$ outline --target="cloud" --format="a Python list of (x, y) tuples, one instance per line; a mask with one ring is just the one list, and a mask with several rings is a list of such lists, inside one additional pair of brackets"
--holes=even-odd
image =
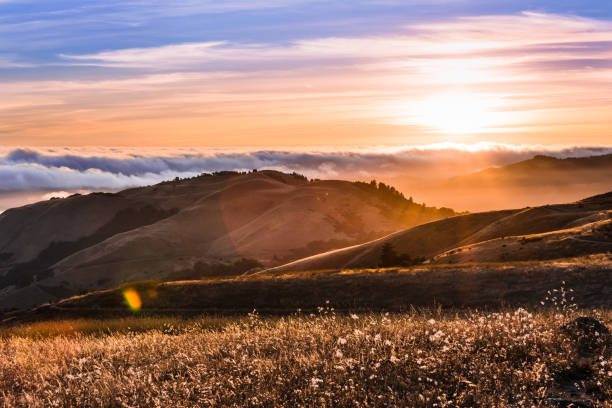
[[(456, 99), (475, 103), (470, 122), (480, 122), (456, 140), (468, 141), (491, 140), (507, 143), (605, 143), (609, 138), (609, 119), (612, 109), (609, 93), (612, 75), (612, 22), (584, 17), (525, 12), (521, 14), (450, 18), (441, 21), (409, 25), (399, 30), (376, 35), (309, 38), (280, 42), (201, 41), (63, 54), (63, 65), (52, 70), (70, 69), (70, 74), (36, 80), (29, 76), (2, 82), (3, 99), (0, 103), (0, 136), (6, 144), (46, 145), (50, 142), (73, 145), (83, 143), (115, 145), (246, 146), (256, 140), (259, 146), (322, 144), (331, 140), (337, 145), (372, 144), (432, 143), (449, 139), (448, 126), (438, 126), (438, 117), (451, 117), (453, 112), (423, 112), (422, 107), (432, 98), (448, 92), (459, 95)], [(96, 66), (78, 68), (70, 65)]]
[[(61, 54), (63, 58), (90, 65), (131, 68), (139, 67), (154, 70), (202, 66), (209, 67), (216, 62), (257, 61), (299, 61), (303, 63), (320, 64), (322, 58), (338, 63), (343, 60), (351, 63), (372, 59), (400, 59), (415, 62), (431, 59), (495, 55), (514, 56), (520, 60), (549, 60), (564, 59), (565, 55), (601, 53), (608, 56), (612, 52), (609, 42), (612, 41), (612, 22), (581, 17), (527, 12), (516, 15), (461, 17), (441, 22), (410, 25), (403, 30), (393, 34), (359, 37), (332, 37), (296, 40), (286, 44), (268, 43), (234, 43), (226, 41), (181, 43), (142, 48), (117, 49), (88, 54)], [(517, 35), (517, 27), (531, 36)]]
[(11, 68), (24, 68), (33, 67), (34, 65), (29, 63), (19, 62), (14, 55), (0, 55), (0, 69)]
[(375, 147), (342, 151), (329, 149), (311, 150), (270, 150), (198, 151), (193, 149), (170, 151), (124, 150), (102, 148), (91, 151), (81, 149), (65, 155), (66, 149), (16, 149), (6, 152), (0, 159), (0, 191), (63, 190), (112, 190), (152, 184), (177, 177), (189, 177), (205, 172), (228, 170), (273, 169), (300, 172), (310, 177), (356, 179), (400, 177), (419, 179), (450, 177), (462, 172), (466, 173), (492, 166), (498, 166), (530, 158), (537, 154), (548, 154), (557, 157), (578, 157), (612, 153), (612, 147), (573, 147), (547, 148), (539, 146), (514, 146), (495, 144), (462, 145), (458, 144), (442, 144), (399, 148)]
[(377, 35), (306, 38), (282, 42), (240, 42), (225, 40), (177, 43), (146, 47), (121, 48), (81, 54), (64, 52), (61, 64), (98, 67), (82, 76), (74, 66), (70, 78), (10, 80), (2, 84), (5, 103), (0, 103), (0, 133), (10, 143), (44, 144), (51, 138), (55, 143), (76, 144), (85, 139), (97, 144), (142, 145), (143, 134), (151, 145), (185, 145), (194, 146), (249, 145), (257, 137), (261, 146), (276, 146), (289, 139), (291, 145), (320, 144), (332, 138), (339, 145), (373, 143), (429, 143), (448, 139), (442, 128), (419, 109), (431, 97), (451, 91), (482, 106), (482, 124), (467, 141), (490, 140), (508, 143), (557, 143), (587, 143), (600, 144), (609, 137), (607, 130), (612, 108), (608, 92), (612, 70), (612, 22), (575, 16), (526, 12), (521, 14), (450, 18), (441, 21), (409, 25), (391, 33)]

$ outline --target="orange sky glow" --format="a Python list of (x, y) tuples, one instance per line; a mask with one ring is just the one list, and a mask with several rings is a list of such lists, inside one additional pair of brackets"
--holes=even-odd
[(185, 43), (147, 48), (129, 48), (95, 53), (60, 55), (66, 65), (96, 67), (104, 73), (97, 76), (41, 80), (21, 79), (4, 83), (0, 103), (0, 133), (4, 146), (95, 145), (118, 146), (335, 146), (428, 144), (446, 142), (467, 143), (490, 142), (516, 144), (569, 145), (610, 145), (612, 65), (601, 63), (612, 58), (612, 49), (597, 45), (612, 40), (612, 24), (606, 20), (530, 12), (513, 15), (450, 18), (446, 21), (404, 26), (400, 32), (370, 37), (328, 37), (295, 41), (283, 45), (262, 43), (245, 45), (223, 42)]

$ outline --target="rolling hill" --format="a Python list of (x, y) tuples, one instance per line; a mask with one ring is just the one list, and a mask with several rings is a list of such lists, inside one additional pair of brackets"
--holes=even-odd
[[(255, 309), (263, 313), (317, 312), (322, 305), (330, 304), (339, 311), (381, 310), (388, 311), (404, 311), (412, 307), (437, 305), (454, 308), (475, 307), (496, 308), (510, 305), (535, 306), (547, 296), (548, 291), (563, 286), (573, 289), (572, 294), (580, 307), (609, 307), (612, 299), (609, 295), (612, 263), (612, 192), (567, 204), (460, 215), (420, 225), (365, 243), (312, 256), (277, 267), (230, 276), (205, 277), (197, 280), (177, 280), (177, 274), (152, 280), (129, 282), (108, 289), (91, 291), (27, 310), (5, 313), (1, 320), (8, 324), (39, 320), (89, 317), (128, 316), (134, 313), (191, 315), (204, 313), (221, 314), (247, 313)], [(382, 268), (380, 264), (385, 249), (395, 251), (399, 264)], [(128, 307), (127, 293), (137, 294), (138, 305)], [(425, 262), (407, 264), (408, 258), (414, 259), (426, 256)]]
[(561, 159), (549, 156), (539, 155), (531, 159), (495, 168), (488, 168), (471, 174), (461, 175), (440, 181), (430, 180), (426, 182), (402, 182), (400, 178), (388, 180), (393, 184), (408, 191), (415, 192), (421, 200), (451, 207), (460, 210), (468, 210), (472, 212), (545, 205), (550, 203), (571, 202), (606, 192), (612, 191), (612, 154), (597, 156)]
[(112, 193), (95, 193), (51, 200), (9, 210), (0, 215), (0, 308), (26, 307), (84, 292), (115, 287), (124, 282), (145, 279), (175, 280), (194, 279), (213, 273), (237, 274), (259, 265), (271, 266), (332, 249), (367, 241), (410, 226), (454, 215), (453, 210), (428, 207), (407, 200), (394, 189), (383, 184), (311, 180), (299, 175), (270, 171), (247, 173), (223, 172)]
[(412, 258), (425, 258), (427, 263), (499, 262), (541, 260), (571, 257), (612, 251), (612, 192), (583, 200), (575, 203), (462, 215), (417, 226), (367, 243), (332, 251), (289, 263), (269, 270), (273, 272), (352, 268), (372, 268), (380, 266), (383, 247), (391, 248), (397, 255)]

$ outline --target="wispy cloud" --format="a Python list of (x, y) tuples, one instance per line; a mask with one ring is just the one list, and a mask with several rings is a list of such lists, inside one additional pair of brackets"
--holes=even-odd
[(381, 35), (301, 39), (281, 43), (217, 41), (183, 43), (149, 47), (118, 49), (85, 54), (63, 53), (64, 64), (99, 67), (99, 72), (69, 79), (10, 81), (2, 84), (5, 100), (22, 101), (17, 105), (0, 106), (0, 133), (13, 144), (24, 138), (40, 145), (51, 139), (72, 145), (85, 137), (107, 144), (142, 144), (143, 137), (152, 145), (249, 145), (255, 136), (261, 145), (272, 146), (290, 139), (295, 145), (320, 144), (331, 139), (337, 144), (418, 143), (447, 140), (446, 127), (438, 123), (453, 112), (423, 112), (423, 106), (457, 100), (473, 105), (470, 114), (481, 123), (462, 139), (470, 142), (488, 140), (511, 143), (527, 143), (537, 137), (540, 143), (603, 143), (609, 136), (606, 129), (612, 110), (612, 102), (607, 91), (612, 84), (612, 22), (588, 18), (527, 12), (521, 14), (466, 17), (406, 26), (400, 31)]
[(34, 66), (34, 65), (30, 63), (26, 63), (18, 61), (18, 59), (11, 55), (0, 55), (0, 69), (7, 68), (23, 68), (30, 67)]
[[(260, 43), (256, 44), (234, 43), (224, 41), (174, 44), (145, 48), (118, 49), (83, 55), (63, 54), (64, 58), (94, 65), (131, 68), (138, 67), (152, 70), (191, 67), (222, 61), (295, 61), (320, 63), (321, 59), (338, 63), (347, 59), (351, 62), (369, 60), (399, 59), (407, 64), (432, 59), (448, 58), (453, 59), (496, 56), (513, 57), (518, 61), (556, 60), (585, 55), (611, 55), (612, 22), (573, 16), (564, 16), (525, 12), (520, 15), (465, 17), (442, 22), (406, 26), (404, 31), (391, 35), (371, 37), (335, 37), (292, 41), (285, 45)], [(492, 61), (492, 65), (507, 63), (509, 61), (500, 59)], [(517, 28), (532, 35), (517, 35)]]

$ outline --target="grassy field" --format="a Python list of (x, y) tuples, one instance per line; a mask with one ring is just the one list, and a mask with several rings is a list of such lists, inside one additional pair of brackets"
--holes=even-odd
[[(316, 312), (280, 317), (262, 317), (256, 314), (239, 317), (200, 317), (191, 319), (147, 317), (103, 320), (69, 320), (12, 326), (0, 330), (0, 406), (7, 407), (99, 406), (104, 407), (272, 407), (515, 407), (554, 406), (546, 399), (559, 393), (559, 374), (573, 365), (571, 342), (560, 334), (559, 326), (579, 314), (589, 314), (610, 325), (612, 321), (612, 312), (605, 310), (573, 311), (557, 300), (557, 306), (533, 311), (517, 308), (498, 312), (422, 310), (396, 314), (379, 313), (338, 314), (329, 303)], [(612, 360), (607, 355), (597, 361), (589, 378), (576, 385), (585, 401), (590, 400), (602, 407), (612, 407)]]
[(410, 267), (356, 270), (332, 270), (253, 275), (196, 281), (162, 282), (146, 281), (126, 284), (119, 288), (91, 293), (67, 299), (55, 304), (40, 307), (34, 310), (3, 314), (0, 320), (7, 323), (57, 319), (127, 317), (134, 315), (126, 303), (126, 292), (138, 297), (140, 315), (168, 315), (221, 314), (228, 315), (245, 314), (256, 308), (261, 314), (287, 315), (297, 311), (312, 312), (332, 299), (336, 310), (346, 312), (374, 311), (383, 312), (406, 312), (412, 307), (478, 308), (491, 310), (501, 307), (515, 306), (536, 307), (549, 290), (560, 286), (562, 281), (573, 289), (576, 303), (585, 308), (612, 308), (612, 258), (609, 254), (563, 260), (504, 263), (449, 265), (421, 265)]

